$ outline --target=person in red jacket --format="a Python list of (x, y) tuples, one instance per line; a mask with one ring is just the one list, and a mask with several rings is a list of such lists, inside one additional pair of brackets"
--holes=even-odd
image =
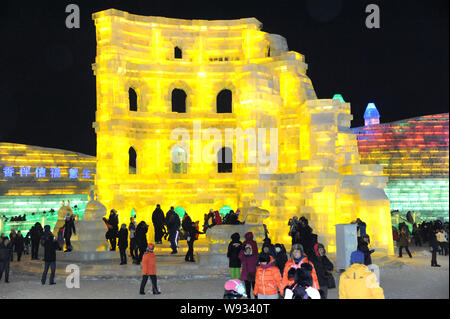
[(254, 292), (253, 290), (254, 295), (258, 297), (258, 299), (278, 299), (278, 291), (282, 296), (284, 292), (282, 284), (281, 274), (278, 268), (275, 264), (270, 262), (270, 256), (265, 253), (259, 255), (259, 265), (256, 272), (255, 283)]
[(156, 266), (156, 258), (154, 252), (154, 244), (150, 243), (147, 248), (143, 256), (142, 261), (142, 272), (143, 276), (140, 287), (140, 295), (146, 295), (144, 290), (149, 276), (150, 276), (152, 283), (153, 290), (153, 294), (161, 294), (157, 287)]
[(295, 281), (293, 279), (288, 277), (288, 273), (291, 268), (296, 268), (294, 269), (300, 268), (303, 263), (309, 263), (312, 267), (311, 275), (313, 280), (313, 288), (319, 290), (320, 288), (319, 284), (318, 279), (314, 265), (308, 258), (304, 252), (302, 244), (294, 244), (291, 249), (290, 258), (286, 263), (284, 268), (284, 272), (282, 281), (283, 285), (283, 289), (288, 286), (292, 285)]

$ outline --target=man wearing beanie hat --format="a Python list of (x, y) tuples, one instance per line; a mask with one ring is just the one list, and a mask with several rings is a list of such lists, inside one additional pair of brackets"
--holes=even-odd
[(364, 263), (364, 254), (359, 250), (352, 252), (350, 259), (351, 266), (340, 276), (339, 289), (339, 299), (384, 299), (383, 289), (380, 287), (375, 274), (369, 270), (367, 266)]

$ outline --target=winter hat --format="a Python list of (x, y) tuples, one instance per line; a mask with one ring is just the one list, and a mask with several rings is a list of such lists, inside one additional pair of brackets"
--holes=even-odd
[(264, 253), (260, 254), (260, 255), (258, 259), (259, 262), (264, 262), (269, 263), (270, 261), (270, 256), (268, 254)]
[(231, 237), (232, 240), (237, 242), (238, 241), (240, 240), (240, 234), (236, 232), (232, 234)]
[(287, 275), (289, 279), (290, 278), (295, 278), (295, 274), (297, 269), (295, 268), (290, 268)]
[(319, 257), (319, 249), (322, 248), (324, 249), (324, 253), (325, 251), (324, 245), (320, 243), (316, 243), (314, 246), (314, 251), (317, 257), (318, 255)]
[(245, 239), (251, 241), (249, 240), (253, 240), (253, 233), (251, 232), (247, 232), (245, 235)]
[(311, 273), (313, 269), (312, 265), (308, 263), (304, 263), (301, 265), (301, 269), (302, 268), (310, 272)]
[(247, 297), (245, 288), (241, 280), (237, 279), (233, 279), (226, 281), (226, 282), (224, 286), (225, 290), (230, 291), (234, 291), (241, 295), (242, 295), (245, 297)]
[(350, 264), (358, 263), (360, 264), (364, 264), (364, 253), (358, 250), (357, 250), (351, 253), (350, 261)]
[(296, 269), (294, 277), (295, 283), (303, 287), (310, 286), (312, 286), (313, 282), (311, 274), (306, 268), (302, 267), (297, 269)]
[(293, 252), (296, 250), (300, 250), (303, 257), (304, 253), (304, 250), (302, 245), (300, 244), (294, 244), (291, 249), (290, 256), (291, 258), (295, 258), (293, 256)]

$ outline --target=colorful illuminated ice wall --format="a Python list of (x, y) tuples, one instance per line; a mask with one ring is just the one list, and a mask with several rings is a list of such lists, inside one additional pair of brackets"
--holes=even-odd
[[(10, 143), (0, 143), (0, 216), (6, 216), (7, 218), (26, 214), (26, 221), (22, 221), (2, 223), (2, 231), (8, 232), (12, 228), (19, 230), (28, 230), (36, 222), (48, 224), (53, 227), (56, 222), (56, 214), (49, 214), (50, 209), (57, 211), (61, 206), (61, 201), (69, 201), (72, 207), (77, 206), (76, 213), (79, 213), (81, 218), (88, 199), (89, 188), (93, 184), (96, 166), (96, 161), (95, 157), (69, 151), (49, 148)], [(42, 214), (45, 210), (48, 214)]]
[(385, 191), (390, 200), (391, 210), (399, 210), (403, 216), (409, 211), (418, 212), (423, 219), (430, 219), (443, 218), (448, 221), (449, 213), (449, 114), (428, 115), (389, 123), (380, 124), (380, 115), (374, 104), (370, 102), (364, 115), (365, 121), (365, 126), (352, 129), (358, 135), (358, 146), (362, 164), (382, 164), (384, 172), (389, 178)]
[[(172, 206), (181, 206), (196, 220), (203, 222), (203, 216), (210, 208), (219, 209), (225, 205), (244, 210), (252, 206), (258, 206), (269, 211), (271, 216), (266, 221), (273, 242), (289, 242), (287, 220), (295, 215), (306, 217), (330, 253), (335, 251), (335, 224), (348, 223), (359, 217), (366, 221), (374, 243), (380, 251), (393, 252), (389, 203), (384, 189), (387, 178), (382, 175), (382, 167), (376, 164), (360, 165), (356, 137), (350, 128), (350, 104), (340, 99), (317, 99), (312, 83), (306, 74), (307, 66), (304, 55), (288, 50), (287, 42), (282, 36), (261, 31), (261, 23), (254, 18), (211, 21), (146, 17), (112, 9), (93, 14), (96, 27), (97, 55), (93, 68), (96, 78), (97, 108), (94, 126), (97, 136), (97, 172), (95, 183), (99, 200), (109, 209), (118, 209), (121, 222), (127, 222), (133, 209), (138, 220), (151, 221), (151, 215), (158, 202), (166, 212)], [(253, 131), (260, 128), (272, 129), (259, 144), (258, 152), (251, 150)], [(226, 128), (239, 130), (231, 139), (224, 138)], [(261, 160), (261, 154), (276, 154), (276, 158)], [(232, 158), (232, 163), (217, 163), (220, 158)], [(263, 171), (275, 162), (275, 171)], [(200, 151), (204, 157), (198, 162), (195, 157)], [(200, 140), (194, 140), (200, 126)], [(245, 141), (243, 150), (238, 141)], [(207, 128), (215, 129), (203, 134)], [(214, 146), (205, 150), (206, 145)]]

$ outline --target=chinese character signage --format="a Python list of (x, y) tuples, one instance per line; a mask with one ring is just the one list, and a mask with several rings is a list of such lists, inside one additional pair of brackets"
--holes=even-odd
[(59, 167), (52, 167), (48, 168), (44, 167), (38, 167), (32, 168), (28, 166), (18, 167), (5, 166), (0, 169), (0, 177), (3, 177), (5, 179), (10, 179), (16, 176), (21, 178), (34, 177), (37, 179), (49, 178), (54, 179), (61, 179), (64, 174), (64, 178), (73, 179), (81, 179), (85, 180), (94, 178), (92, 170), (85, 168), (80, 172), (80, 168), (69, 168), (64, 170)]

